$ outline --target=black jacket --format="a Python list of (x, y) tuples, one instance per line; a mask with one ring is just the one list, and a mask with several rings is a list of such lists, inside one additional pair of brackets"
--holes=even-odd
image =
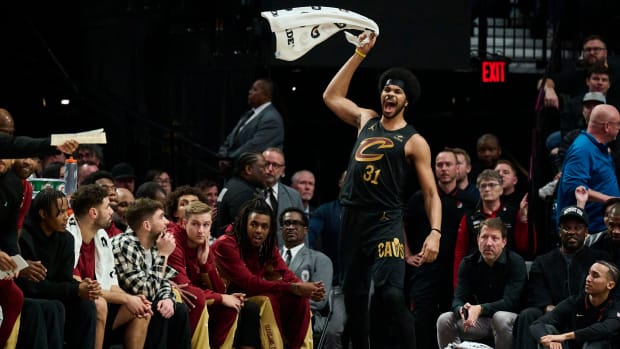
[[(552, 325), (561, 333), (575, 331), (575, 340), (569, 342), (570, 348), (581, 348), (585, 342), (603, 340), (617, 339), (617, 335), (620, 330), (620, 308), (613, 298), (609, 298), (599, 306), (595, 307), (590, 303), (586, 295), (585, 294), (572, 296), (561, 302), (552, 310), (535, 321), (530, 327), (530, 332), (538, 343), (541, 337), (547, 334), (550, 334), (545, 325)], [(617, 348), (617, 346), (612, 345), (611, 348)]]
[(74, 262), (75, 258), (74, 249), (74, 240), (72, 235), (66, 231), (53, 233), (50, 237), (46, 237), (40, 226), (27, 219), (24, 223), (24, 229), (19, 240), (19, 244), (23, 258), (27, 260), (41, 261), (47, 270), (47, 274), (45, 280), (37, 283), (26, 280), (22, 278), (17, 279), (18, 284), (22, 289), (26, 296), (34, 298), (56, 299), (65, 302), (71, 301), (79, 299), (78, 292), (79, 283), (73, 278)]
[(452, 305), (453, 312), (458, 315), (459, 308), (468, 302), (473, 305), (482, 305), (482, 311), (481, 316), (492, 316), (496, 311), (518, 312), (521, 298), (527, 279), (526, 267), (523, 258), (516, 253), (512, 252), (505, 248), (493, 266), (489, 266), (483, 259), (479, 251), (464, 258), (459, 268), (456, 288)]

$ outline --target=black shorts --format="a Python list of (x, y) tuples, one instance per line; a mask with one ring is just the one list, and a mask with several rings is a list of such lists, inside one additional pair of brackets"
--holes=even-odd
[(376, 288), (386, 284), (403, 289), (405, 274), (405, 259), (402, 216), (402, 210), (368, 211), (352, 207), (344, 207), (342, 213), (341, 254), (345, 268), (344, 283), (356, 283), (373, 281)]
[(124, 336), (124, 326), (120, 326), (119, 328), (113, 330), (112, 328), (115, 320), (122, 305), (109, 303), (107, 305), (108, 309), (106, 321), (104, 344), (122, 344)]

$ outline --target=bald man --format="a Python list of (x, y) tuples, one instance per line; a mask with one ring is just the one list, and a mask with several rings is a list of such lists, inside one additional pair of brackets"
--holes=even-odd
[(117, 199), (118, 203), (115, 210), (113, 214), (113, 220), (115, 225), (122, 231), (126, 231), (127, 226), (126, 213), (128, 207), (135, 201), (135, 197), (128, 189), (124, 188), (116, 188)]
[(567, 151), (562, 170), (562, 175), (559, 181), (557, 199), (558, 208), (576, 204), (575, 190), (579, 185), (588, 188), (588, 199), (585, 209), (590, 219), (589, 228), (590, 233), (597, 233), (606, 229), (603, 219), (603, 203), (613, 197), (620, 197), (620, 192), (613, 161), (608, 144), (617, 138), (620, 127), (620, 114), (614, 106), (602, 104), (595, 107), (592, 111), (586, 131), (579, 135)]
[(476, 159), (471, 166), (471, 171), (469, 175), (469, 182), (475, 183), (478, 176), (484, 169), (494, 169), (501, 156), (502, 152), (499, 139), (495, 134), (487, 133), (482, 135), (477, 139), (476, 146)]

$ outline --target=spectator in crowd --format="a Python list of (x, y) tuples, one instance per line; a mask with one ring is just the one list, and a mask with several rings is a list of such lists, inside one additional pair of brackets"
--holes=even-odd
[(513, 339), (512, 328), (519, 309), (521, 295), (527, 280), (526, 266), (522, 257), (506, 248), (507, 240), (507, 232), (505, 224), (501, 219), (496, 217), (483, 221), (477, 238), (478, 246), (478, 251), (464, 258), (458, 270), (458, 279), (451, 311), (443, 313), (437, 320), (437, 336), (439, 348), (446, 348), (449, 344), (465, 340), (479, 341), (484, 340), (494, 342), (494, 348), (512, 348)]
[[(555, 173), (560, 171), (566, 150), (582, 129), (586, 129), (587, 124), (592, 109), (599, 104), (607, 104), (606, 96), (610, 86), (610, 76), (608, 68), (601, 64), (595, 64), (587, 70), (587, 74), (585, 82), (588, 88), (585, 92), (573, 97), (565, 103), (559, 116), (560, 130), (552, 133), (547, 137), (546, 146), (550, 154), (554, 168)], [(570, 138), (566, 139), (570, 132)], [(559, 154), (560, 150), (564, 152)]]
[(180, 348), (187, 349), (191, 347), (188, 308), (183, 303), (177, 303), (169, 280), (179, 273), (168, 265), (168, 260), (175, 248), (174, 236), (164, 231), (168, 222), (164, 213), (163, 206), (160, 202), (146, 198), (139, 198), (127, 210), (127, 220), (132, 231), (115, 236), (112, 240), (112, 247), (114, 255), (117, 275), (120, 286), (128, 293), (134, 295), (142, 295), (153, 304), (153, 315), (150, 322), (146, 342), (146, 347), (152, 347), (165, 342), (168, 348)]
[[(37, 173), (37, 177), (42, 178), (64, 178), (64, 169), (60, 176), (46, 177), (44, 173), (45, 169), (52, 164), (59, 164), (64, 167), (66, 159), (64, 153), (58, 152), (55, 154), (40, 156), (39, 157), (41, 160), (41, 171)], [(56, 172), (51, 172), (54, 173)]]
[(615, 202), (609, 206), (610, 208), (606, 223), (607, 230), (598, 234), (598, 235), (586, 240), (590, 247), (607, 253), (610, 261), (617, 265), (620, 263), (620, 202)]
[[(586, 129), (589, 121), (592, 110), (595, 106), (602, 104), (606, 104), (606, 99), (604, 95), (599, 92), (588, 92), (583, 96), (581, 114), (580, 112), (581, 121), (573, 126), (566, 126), (566, 132), (564, 132), (560, 143), (555, 153), (553, 153), (553, 149), (551, 149), (553, 159), (556, 173), (560, 172), (567, 151), (581, 131)], [(568, 127), (574, 127), (571, 129)]]
[(478, 176), (477, 183), (480, 192), (481, 200), (479, 204), (472, 213), (463, 215), (459, 227), (454, 255), (454, 285), (456, 288), (457, 275), (461, 261), (465, 256), (475, 251), (476, 241), (478, 235), (481, 227), (481, 222), (489, 218), (499, 217), (507, 228), (507, 233), (506, 237), (507, 241), (508, 249), (518, 253), (529, 257), (535, 254), (536, 246), (536, 241), (534, 241), (534, 250), (530, 251), (527, 212), (528, 205), (526, 196), (522, 201), (519, 209), (509, 206), (503, 204), (500, 198), (503, 191), (502, 184), (502, 177), (495, 170), (485, 170)]
[(583, 348), (617, 348), (620, 344), (619, 338), (620, 328), (620, 307), (610, 295), (616, 285), (620, 273), (617, 267), (612, 263), (600, 260), (591, 265), (585, 281), (585, 293), (573, 295), (559, 303), (555, 308), (534, 322), (530, 327), (530, 331), (537, 343), (544, 347), (557, 348), (567, 347), (572, 349)]
[(123, 232), (127, 230), (128, 225), (126, 215), (127, 210), (129, 206), (135, 202), (135, 198), (133, 194), (129, 190), (125, 188), (117, 188), (116, 190), (118, 203), (116, 209), (113, 214), (113, 223), (117, 228)]
[(616, 108), (610, 105), (598, 105), (592, 111), (586, 132), (582, 132), (575, 140), (568, 150), (562, 168), (562, 174), (558, 183), (557, 200), (558, 207), (564, 207), (575, 204), (575, 190), (579, 185), (588, 188), (588, 201), (585, 208), (589, 218), (589, 233), (597, 233), (605, 229), (602, 209), (604, 201), (612, 197), (620, 197), (620, 192), (615, 174), (613, 161), (607, 144), (615, 139), (620, 129), (620, 114)]
[[(405, 249), (407, 265), (407, 280), (406, 287), (416, 323), (416, 333), (436, 333), (435, 324), (427, 319), (435, 319), (442, 313), (450, 310), (453, 297), (452, 281), (454, 258), (454, 252), (459, 224), (463, 215), (472, 211), (477, 203), (477, 198), (460, 189), (457, 184), (457, 162), (456, 155), (451, 149), (447, 148), (438, 153), (435, 159), (435, 175), (437, 179), (437, 186), (442, 205), (441, 237), (438, 256), (435, 262), (422, 264), (411, 252), (420, 250), (424, 240), (424, 236), (418, 232), (429, 231), (430, 227), (425, 211), (422, 191), (417, 191), (409, 198), (404, 213), (404, 223), (407, 243)], [(431, 348), (436, 346), (436, 341), (430, 336), (416, 336), (418, 348)]]
[(110, 172), (101, 170), (92, 173), (88, 176), (82, 181), (82, 185), (96, 184), (102, 187), (106, 190), (108, 194), (108, 198), (111, 206), (113, 209), (118, 203), (118, 201), (116, 189), (117, 189), (114, 183), (112, 175)]
[(141, 184), (138, 188), (135, 193), (135, 199), (142, 198), (148, 198), (159, 202), (165, 205), (166, 199), (166, 195), (164, 191), (158, 183), (154, 182), (146, 182)]
[(243, 153), (250, 152), (261, 152), (270, 147), (276, 147), (281, 148), (283, 144), (285, 132), (281, 115), (272, 103), (274, 88), (273, 82), (267, 79), (257, 79), (248, 92), (248, 103), (251, 109), (242, 115), (236, 125), (228, 135), (218, 151), (219, 165), (220, 170), (224, 173), (229, 173), (233, 168), (237, 160)]
[[(264, 195), (265, 199), (277, 215), (278, 218), (285, 209), (292, 207), (297, 207), (303, 210), (303, 203), (298, 191), (280, 182), (280, 180), (285, 174), (285, 159), (284, 154), (280, 148), (267, 148), (262, 154), (266, 161), (265, 172), (265, 190)], [(277, 234), (278, 238), (278, 246), (282, 247), (283, 241), (281, 236)], [(278, 221), (276, 228), (279, 232), (280, 226)]]
[(525, 194), (525, 193), (517, 188), (518, 180), (518, 173), (515, 165), (511, 161), (503, 159), (499, 159), (495, 167), (495, 171), (499, 173), (502, 178), (502, 188), (503, 190), (500, 199), (503, 204), (518, 208)]
[(479, 199), (480, 192), (476, 186), (475, 181), (469, 181), (469, 176), (472, 170), (471, 163), (471, 159), (468, 153), (464, 149), (460, 148), (449, 148), (456, 154), (457, 160), (457, 184), (460, 189)]
[(173, 279), (182, 296), (185, 304), (189, 307), (190, 326), (192, 334), (192, 342), (198, 342), (200, 334), (199, 324), (201, 318), (207, 310), (207, 301), (212, 301), (208, 306), (208, 330), (209, 343), (212, 348), (230, 347), (243, 348), (260, 348), (259, 325), (260, 316), (258, 306), (250, 302), (246, 302), (245, 294), (241, 293), (226, 294), (226, 286), (217, 271), (213, 255), (210, 251), (209, 245), (211, 222), (211, 208), (204, 202), (194, 200), (186, 205), (181, 218), (183, 229), (174, 231), (176, 246), (169, 260), (170, 266), (179, 272)]
[(129, 190), (133, 193), (135, 192), (135, 171), (132, 165), (128, 163), (123, 162), (117, 164), (112, 167), (110, 171), (114, 180), (116, 187), (125, 188)]
[[(58, 154), (54, 154), (50, 155), (40, 156), (41, 162), (41, 171), (36, 174), (37, 177), (42, 178), (64, 178), (64, 166), (66, 159), (63, 153)], [(51, 165), (60, 167), (60, 174), (56, 174), (55, 170), (51, 169), (55, 167), (50, 167), (51, 168), (47, 171), (51, 171), (51, 175), (50, 173), (45, 174), (45, 170)]]
[(78, 164), (89, 163), (96, 165), (99, 168), (103, 168), (103, 150), (100, 145), (94, 144), (80, 144), (74, 154), (74, 158), (78, 161)]
[(196, 183), (195, 187), (197, 187), (207, 198), (207, 204), (213, 208), (216, 208), (217, 204), (217, 199), (219, 195), (219, 188), (216, 182), (212, 180), (208, 179), (206, 180), (202, 180)]
[(526, 287), (525, 304), (526, 308), (520, 312), (514, 327), (515, 339), (515, 348), (526, 349), (536, 349), (538, 344), (530, 334), (530, 325), (538, 318), (554, 309), (561, 301), (582, 292), (586, 276), (590, 267), (596, 260), (608, 258), (606, 253), (584, 246), (585, 238), (587, 234), (588, 220), (587, 215), (583, 209), (575, 206), (570, 206), (563, 209), (559, 220), (561, 246), (537, 257), (530, 268), (528, 282)]
[(471, 158), (467, 152), (462, 148), (450, 148), (456, 155), (456, 170), (457, 168), (456, 182), (459, 187), (462, 190), (479, 199), (480, 199), (480, 193), (476, 185), (475, 181), (469, 181), (469, 175), (471, 172)]
[(167, 195), (171, 193), (173, 189), (172, 184), (172, 180), (168, 172), (161, 170), (157, 169), (153, 169), (148, 171), (145, 177), (145, 181), (153, 181), (159, 184)]
[(84, 162), (78, 165), (78, 174), (77, 179), (78, 185), (82, 184), (83, 180), (88, 176), (93, 173), (99, 171), (99, 167), (95, 164), (91, 162)]
[(213, 243), (212, 248), (221, 277), (229, 282), (228, 292), (240, 292), (250, 297), (260, 295), (267, 296), (271, 304), (280, 331), (289, 348), (296, 349), (307, 346), (312, 340), (307, 336), (311, 333), (309, 298), (318, 301), (324, 298), (325, 290), (322, 282), (302, 282), (288, 269), (277, 248), (274, 214), (269, 205), (260, 197), (247, 202), (240, 211), (232, 227), (232, 232), (221, 237)]
[(112, 225), (112, 210), (110, 203), (108, 190), (96, 184), (81, 185), (71, 196), (71, 207), (74, 213), (69, 218), (66, 229), (73, 235), (75, 260), (73, 274), (74, 278), (80, 282), (84, 280), (97, 280), (101, 287), (101, 297), (96, 299), (97, 313), (96, 339), (94, 348), (99, 349), (104, 348), (104, 338), (109, 337), (112, 331), (124, 326), (124, 348), (131, 349), (137, 349), (144, 348), (150, 318), (152, 314), (151, 303), (142, 295), (130, 295), (119, 287), (115, 271), (114, 257), (109, 237), (105, 229)]
[(46, 165), (42, 170), (39, 176), (37, 177), (44, 178), (64, 179), (64, 177), (65, 166), (64, 162), (51, 162)]
[(18, 279), (19, 284), (26, 296), (33, 298), (55, 299), (61, 301), (65, 309), (65, 341), (68, 348), (92, 348), (95, 344), (95, 333), (97, 318), (97, 313), (94, 301), (101, 296), (101, 288), (98, 282), (89, 278), (78, 281), (73, 278), (73, 270), (75, 262), (73, 237), (66, 232), (68, 202), (64, 194), (52, 188), (47, 188), (40, 191), (34, 199), (31, 206), (20, 237), (19, 242), (22, 257), (28, 260), (40, 262), (45, 269), (45, 278), (37, 282), (23, 278)]
[(217, 219), (217, 201), (219, 194), (219, 188), (216, 182), (212, 180), (203, 180), (198, 182), (195, 186), (206, 196), (207, 200), (207, 204), (212, 208), (211, 216), (214, 223)]
[(256, 197), (264, 197), (264, 193), (266, 174), (266, 163), (265, 159), (261, 153), (244, 153), (239, 158), (236, 168), (232, 177), (227, 181), (218, 198), (218, 223), (215, 230), (217, 236), (221, 235), (229, 224), (231, 224), (239, 212), (244, 203)]
[[(606, 97), (611, 84), (609, 69), (603, 65), (597, 64), (588, 69), (585, 83), (588, 88), (585, 93), (582, 93), (570, 99), (560, 114), (560, 125), (561, 137), (563, 138), (571, 131), (577, 129), (585, 129), (587, 125), (587, 121), (593, 107), (599, 104), (607, 104)], [(590, 92), (590, 98), (585, 98)]]
[(487, 133), (479, 137), (476, 143), (476, 151), (477, 157), (476, 161), (472, 163), (472, 170), (469, 176), (469, 181), (475, 182), (479, 174), (486, 169), (494, 169), (502, 154), (502, 150), (500, 144), (499, 139), (495, 134)]
[[(297, 207), (289, 207), (284, 210), (280, 216), (281, 235), (284, 242), (281, 253), (289, 270), (293, 271), (298, 278), (303, 282), (322, 282), (326, 293), (329, 294), (331, 288), (333, 275), (333, 268), (331, 260), (324, 253), (309, 248), (305, 243), (309, 221), (307, 216), (304, 211)], [(310, 300), (310, 308), (312, 312), (313, 333), (315, 338), (315, 343), (319, 341), (322, 330), (327, 320), (326, 315), (328, 312), (327, 305), (328, 299), (324, 298), (318, 301)]]
[(315, 176), (311, 171), (307, 170), (302, 170), (294, 173), (291, 179), (291, 187), (298, 191), (301, 197), (303, 205), (304, 210), (309, 217), (315, 209), (310, 204), (310, 203), (314, 196), (315, 184)]
[[(591, 35), (584, 40), (582, 58), (576, 65), (565, 65), (566, 68), (560, 73), (545, 80), (544, 91), (544, 106), (557, 109), (561, 108), (558, 93), (570, 96), (578, 96), (587, 92), (587, 87), (583, 83), (586, 77), (587, 70), (594, 65), (602, 65), (608, 68), (613, 73), (618, 71), (618, 68), (614, 61), (608, 60), (608, 54), (607, 45), (601, 37), (597, 35)], [(617, 100), (617, 88), (611, 88), (609, 94), (613, 96), (612, 100)], [(614, 75), (611, 80), (616, 80)]]

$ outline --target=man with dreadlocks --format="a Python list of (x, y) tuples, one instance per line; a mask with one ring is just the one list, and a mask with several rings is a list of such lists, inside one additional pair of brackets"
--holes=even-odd
[(228, 292), (237, 292), (244, 293), (249, 297), (260, 295), (269, 297), (278, 326), (289, 348), (294, 349), (301, 348), (310, 328), (310, 307), (308, 298), (315, 300), (322, 300), (325, 295), (325, 289), (322, 281), (314, 282), (302, 282), (287, 267), (278, 250), (276, 233), (275, 216), (270, 207), (263, 199), (253, 199), (245, 204), (236, 218), (231, 233), (221, 236), (211, 247), (219, 270), (222, 277), (229, 282)]
[[(370, 348), (381, 348), (386, 346), (387, 324), (396, 329), (403, 348), (415, 348), (414, 320), (407, 308), (403, 290), (404, 286), (405, 260), (415, 267), (434, 261), (438, 253), (441, 234), (441, 205), (431, 164), (430, 147), (426, 141), (404, 118), (405, 109), (416, 101), (420, 93), (420, 87), (417, 79), (408, 69), (392, 68), (380, 75), (379, 84), (382, 111), (380, 115), (374, 110), (360, 107), (346, 96), (354, 73), (375, 44), (376, 35), (363, 33), (359, 37), (360, 46), (333, 78), (324, 92), (323, 97), (326, 104), (340, 119), (358, 130), (358, 137), (353, 149), (341, 195), (342, 219), (343, 242), (342, 259), (344, 268), (343, 283), (347, 320), (346, 331), (351, 338), (354, 348), (368, 348), (366, 323), (370, 317)], [(414, 167), (424, 199), (424, 207), (431, 227), (430, 232), (416, 232), (427, 236), (420, 251), (415, 255), (410, 252), (405, 242), (402, 223), (405, 187), (412, 176)], [(364, 305), (368, 303), (370, 282), (375, 285), (369, 311)]]

